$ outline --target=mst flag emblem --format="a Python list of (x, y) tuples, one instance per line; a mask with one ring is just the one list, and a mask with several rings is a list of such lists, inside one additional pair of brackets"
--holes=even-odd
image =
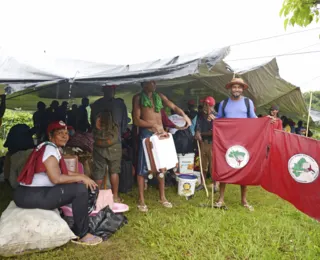
[(235, 145), (235, 146), (230, 147), (227, 151), (225, 155), (226, 161), (230, 167), (235, 168), (233, 169), (238, 169), (242, 168), (247, 165), (248, 162), (250, 158), (249, 153), (244, 147), (239, 145)]
[(319, 174), (319, 167), (316, 161), (311, 157), (307, 155), (303, 154), (297, 154), (293, 156), (292, 156), (288, 162), (288, 170), (290, 174), (294, 180), (300, 183), (310, 183), (314, 182), (317, 178)]

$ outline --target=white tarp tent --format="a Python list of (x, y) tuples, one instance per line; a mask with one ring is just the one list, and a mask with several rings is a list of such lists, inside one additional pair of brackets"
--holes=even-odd
[(252, 99), (258, 112), (265, 112), (272, 103), (280, 104), (282, 113), (295, 116), (302, 117), (307, 115), (306, 107), (300, 89), (287, 82), (280, 77), (276, 59), (258, 65), (233, 68), (233, 63), (227, 64), (224, 60), (230, 52), (230, 47), (188, 55), (177, 56), (167, 59), (163, 59), (132, 65), (113, 65), (83, 61), (60, 59), (50, 57), (45, 54), (39, 56), (21, 57), (10, 56), (0, 49), (0, 83), (8, 84), (6, 90), (10, 93), (8, 105), (12, 104), (16, 106), (17, 102), (9, 102), (16, 99), (24, 107), (23, 95), (33, 93), (33, 97), (56, 99), (100, 95), (101, 84), (113, 84), (120, 85), (119, 90), (134, 93), (140, 91), (139, 82), (147, 80), (156, 80), (158, 87), (172, 99), (180, 105), (184, 105), (189, 98), (198, 99), (210, 94), (220, 101), (228, 96), (228, 92), (225, 88), (226, 83), (231, 80), (235, 72), (248, 82), (250, 88), (244, 94)]

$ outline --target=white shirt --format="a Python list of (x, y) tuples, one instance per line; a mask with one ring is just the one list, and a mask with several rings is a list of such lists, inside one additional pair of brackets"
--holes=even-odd
[[(39, 173), (35, 173), (31, 184), (27, 185), (22, 183), (19, 184), (23, 186), (34, 187), (51, 187), (55, 185), (50, 180), (48, 176), (45, 172), (41, 172)], [(59, 162), (61, 158), (61, 155), (58, 149), (50, 145), (46, 145), (46, 146), (42, 160), (42, 162), (45, 162), (50, 156), (54, 156), (58, 161)]]

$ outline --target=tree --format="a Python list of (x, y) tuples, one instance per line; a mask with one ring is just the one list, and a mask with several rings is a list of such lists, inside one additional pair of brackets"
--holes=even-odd
[(320, 17), (319, 14), (319, 8), (320, 0), (284, 0), (281, 11), (280, 12), (280, 16), (282, 16), (286, 18), (284, 22), (284, 26), (286, 29), (288, 24), (292, 26), (296, 24), (302, 27), (306, 27), (314, 21), (318, 22)]
[[(314, 91), (313, 93), (311, 107), (312, 109), (320, 111), (320, 91)], [(303, 93), (303, 96), (305, 100), (307, 107), (309, 106), (310, 98), (310, 92), (305, 92), (307, 93)]]

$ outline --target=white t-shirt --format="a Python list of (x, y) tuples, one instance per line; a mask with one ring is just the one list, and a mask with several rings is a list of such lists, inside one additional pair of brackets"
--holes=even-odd
[[(48, 176), (45, 172), (40, 172), (42, 173), (35, 173), (31, 184), (27, 185), (22, 183), (19, 184), (23, 186), (34, 187), (51, 187), (55, 185), (50, 180)], [(42, 160), (42, 162), (45, 162), (50, 156), (54, 156), (58, 161), (59, 162), (61, 158), (61, 155), (58, 149), (50, 145), (46, 145), (46, 146)]]

